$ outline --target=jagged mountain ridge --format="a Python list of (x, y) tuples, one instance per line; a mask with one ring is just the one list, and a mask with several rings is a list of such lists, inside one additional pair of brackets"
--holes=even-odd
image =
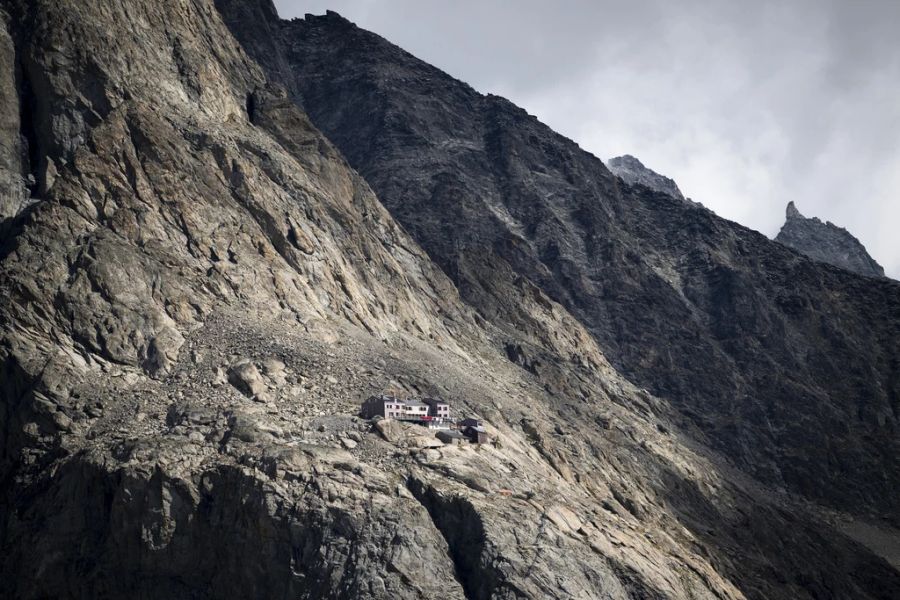
[(885, 277), (884, 269), (870, 256), (861, 242), (845, 229), (828, 222), (824, 223), (816, 217), (806, 218), (799, 211), (793, 202), (789, 202), (786, 211), (786, 220), (775, 240), (815, 260), (833, 265), (861, 275), (873, 277)]
[[(786, 221), (774, 240), (793, 249), (814, 260), (832, 265), (861, 275), (873, 277), (885, 277), (884, 269), (870, 256), (861, 242), (846, 230), (830, 222), (823, 222), (815, 217), (809, 218), (803, 217), (792, 200), (786, 207)], [(636, 156), (624, 155), (608, 160), (606, 165), (614, 174), (630, 185), (641, 185), (679, 199), (685, 199), (675, 181), (648, 168)]]
[[(711, 598), (884, 597), (897, 583), (896, 572), (801, 505), (748, 482), (710, 451), (686, 439), (664, 403), (619, 376), (578, 321), (527, 279), (501, 265), (482, 265), (480, 291), (498, 295), (471, 308), (324, 138), (239, 49), (209, 1), (3, 1), (5, 91), (30, 155), (7, 164), (24, 178), (28, 205), (9, 208), (0, 255), (0, 286), (9, 301), (0, 308), (1, 577), (9, 597), (120, 597), (501, 598), (518, 597)], [(500, 444), (479, 448), (417, 448), (418, 436), (383, 439), (353, 416), (361, 398), (390, 386), (452, 397), (457, 410), (486, 417)]]
[(685, 200), (675, 181), (648, 168), (636, 157), (626, 154), (608, 160), (606, 164), (610, 171), (630, 185), (642, 185), (659, 192), (665, 193), (675, 198)]
[[(892, 490), (900, 480), (895, 454), (900, 380), (897, 374), (900, 313), (900, 287), (821, 268), (752, 231), (649, 189), (622, 188), (602, 163), (502, 98), (482, 95), (332, 12), (325, 16), (269, 24), (273, 36), (253, 43), (267, 50), (255, 57), (265, 66), (270, 55), (290, 63), (295, 76), (286, 82), (310, 116), (377, 192), (383, 203), (457, 284), (464, 298), (482, 313), (502, 323), (503, 282), (495, 276), (498, 269), (530, 280), (584, 323), (615, 366), (634, 381), (672, 402), (699, 440), (708, 440), (758, 477), (848, 510), (874, 511), (894, 519), (899, 512)], [(248, 35), (234, 19), (231, 27), (244, 44)]]

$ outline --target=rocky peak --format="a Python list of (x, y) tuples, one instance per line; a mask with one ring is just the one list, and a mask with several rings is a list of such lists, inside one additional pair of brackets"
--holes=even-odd
[(606, 165), (613, 173), (630, 185), (643, 185), (655, 191), (661, 192), (682, 200), (684, 197), (674, 180), (658, 173), (648, 168), (638, 159), (632, 155), (626, 154), (609, 160)]
[(873, 277), (884, 277), (884, 270), (868, 253), (862, 243), (845, 229), (837, 226), (830, 222), (824, 222), (815, 217), (809, 218), (803, 216), (797, 208), (792, 200), (786, 207), (786, 221), (775, 240), (796, 250), (814, 260), (826, 263), (863, 275)]

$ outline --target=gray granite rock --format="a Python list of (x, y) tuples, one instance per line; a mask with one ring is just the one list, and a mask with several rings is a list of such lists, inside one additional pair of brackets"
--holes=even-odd
[[(274, 50), (256, 57), (264, 67), (276, 47), (293, 67), (292, 84), (308, 114), (372, 186), (383, 203), (456, 283), (464, 300), (511, 337), (523, 329), (559, 354), (579, 353), (580, 340), (567, 345), (539, 307), (544, 302), (556, 302), (578, 322), (613, 366), (639, 385), (664, 399), (699, 440), (710, 443), (757, 477), (843, 509), (900, 515), (900, 499), (890, 491), (900, 484), (900, 463), (884, 459), (900, 451), (894, 430), (899, 426), (892, 399), (900, 394), (892, 358), (900, 354), (900, 285), (883, 279), (862, 283), (850, 275), (801, 260), (784, 246), (688, 202), (639, 186), (621, 186), (603, 163), (505, 99), (480, 93), (336, 14), (280, 22), (279, 34), (264, 41)], [(533, 348), (510, 341), (505, 347), (510, 360), (535, 375), (553, 369), (553, 361), (540, 358)], [(231, 26), (240, 40), (250, 35), (235, 21)], [(231, 2), (218, 0), (225, 11)]]
[[(232, 2), (257, 57), (275, 68), (272, 82), (231, 36), (212, 1), (12, 0), (3, 3), (6, 46), (0, 45), (4, 107), (0, 167), (34, 174), (27, 207), (4, 208), (0, 279), (0, 578), (4, 598), (703, 598), (879, 598), (898, 586), (898, 574), (874, 553), (842, 535), (810, 499), (829, 479), (815, 468), (837, 471), (848, 453), (832, 445), (833, 460), (802, 452), (787, 464), (778, 440), (759, 450), (750, 431), (729, 429), (753, 461), (792, 466), (811, 492), (793, 497), (711, 447), (716, 437), (619, 372), (633, 357), (601, 350), (596, 320), (587, 328), (574, 314), (578, 303), (560, 302), (549, 283), (559, 276), (559, 290), (596, 287), (568, 258), (576, 248), (565, 235), (543, 256), (544, 280), (511, 258), (528, 249), (531, 226), (593, 222), (599, 215), (575, 215), (550, 194), (539, 204), (529, 190), (549, 176), (557, 193), (576, 194), (588, 167), (600, 176), (600, 191), (617, 187), (602, 165), (585, 159), (498, 98), (489, 101), (493, 119), (473, 120), (465, 102), (483, 103), (472, 91), (429, 71), (416, 61), (331, 14), (314, 43), (286, 47), (271, 3)], [(393, 76), (431, 86), (428, 98), (445, 104), (426, 120), (401, 121), (383, 150), (428, 149), (430, 140), (456, 153), (395, 173), (397, 186), (446, 185), (444, 200), (458, 197), (464, 206), (442, 219), (452, 240), (470, 225), (479, 236), (501, 224), (515, 232), (480, 254), (452, 242), (466, 257), (452, 282), (387, 210), (294, 101), (322, 108), (307, 84), (277, 85), (301, 51), (329, 77), (335, 42), (346, 36), (364, 52), (348, 56), (346, 76), (365, 66), (403, 93)], [(453, 399), (453, 411), (484, 419), (492, 443), (420, 448), (430, 432), (409, 427), (385, 439), (357, 416), (361, 399), (391, 387)], [(610, 247), (611, 272), (628, 285), (591, 298), (633, 334), (634, 353), (664, 376), (664, 360), (688, 347), (659, 340), (653, 329), (672, 317), (637, 286), (662, 294), (628, 247)], [(708, 218), (699, 224), (662, 199), (627, 198), (631, 217), (603, 201), (604, 219), (653, 230), (645, 250), (687, 256), (706, 227), (720, 254), (751, 243)], [(483, 173), (482, 155), (468, 153), (479, 138), (492, 148), (487, 164), (508, 177), (492, 194), (523, 194), (523, 212), (494, 201), (489, 220), (457, 175)], [(716, 289), (717, 307), (733, 298), (743, 326), (777, 320), (745, 269)], [(357, 121), (359, 144), (377, 143), (379, 89), (329, 98)], [(763, 422), (775, 436), (822, 425), (798, 400), (799, 409)], [(879, 507), (878, 489), (894, 480), (882, 464), (883, 482), (860, 484), (871, 463), (859, 462), (860, 507)], [(709, 403), (700, 417), (747, 428), (742, 411)], [(689, 275), (670, 266), (657, 276), (684, 278), (683, 293), (711, 314)], [(40, 156), (16, 161), (8, 135), (15, 126)], [(615, 309), (615, 294), (629, 294), (634, 322)], [(31, 107), (30, 128), (10, 117), (24, 103)], [(803, 337), (787, 327), (789, 348), (803, 347)], [(719, 362), (717, 378), (745, 376)], [(844, 336), (815, 320), (815, 331)], [(657, 231), (663, 219), (673, 219), (673, 230)], [(860, 289), (877, 314), (881, 304)], [(828, 420), (837, 443), (846, 437)], [(768, 262), (796, 259), (787, 251)]]
[[(660, 399), (679, 426), (698, 443), (711, 445), (764, 484), (840, 509), (892, 518), (900, 508), (892, 491), (900, 481), (896, 460), (896, 417), (891, 398), (900, 393), (891, 363), (900, 350), (900, 286), (884, 281), (859, 282), (858, 278), (802, 260), (786, 248), (695, 205), (643, 186), (622, 186), (602, 163), (504, 99), (479, 93), (335, 13), (282, 22), (255, 57), (267, 69), (270, 54), (285, 57), (294, 72), (284, 84), (297, 90), (296, 100), (372, 186), (383, 203), (455, 282), (462, 296), (487, 322), (510, 336), (504, 346), (509, 361), (540, 380), (561, 380), (554, 357), (594, 344), (610, 365)], [(736, 553), (743, 589), (750, 590), (767, 577)], [(231, 19), (232, 31), (251, 49), (263, 43)], [(646, 506), (623, 498), (626, 513), (646, 515)], [(542, 310), (575, 317), (562, 329)], [(804, 555), (792, 542), (779, 561)], [(550, 455), (562, 474), (574, 478), (574, 469)], [(785, 592), (756, 592), (749, 595), (774, 598)], [(230, 1), (217, 1), (228, 17)], [(274, 78), (285, 72), (268, 68)]]

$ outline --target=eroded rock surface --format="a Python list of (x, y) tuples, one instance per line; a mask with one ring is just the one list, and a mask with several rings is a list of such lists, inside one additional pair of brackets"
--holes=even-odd
[[(305, 89), (277, 83), (291, 53), (263, 57), (282, 65), (269, 78), (230, 34), (212, 1), (6, 0), (2, 5), (6, 44), (0, 84), (7, 106), (0, 176), (22, 175), (28, 200), (6, 209), (0, 255), (0, 465), (0, 582), (10, 598), (718, 598), (887, 598), (900, 579), (884, 560), (840, 533), (815, 505), (754, 480), (715, 450), (668, 403), (625, 378), (601, 349), (594, 328), (585, 328), (540, 278), (526, 277), (498, 253), (467, 253), (454, 282), (424, 252), (294, 102)], [(443, 444), (423, 429), (404, 427), (386, 436), (356, 415), (362, 398), (387, 390), (448, 398), (457, 414), (485, 419), (493, 444)], [(270, 3), (234, 3), (251, 32), (260, 52), (281, 35)], [(670, 350), (640, 328), (635, 335), (651, 364)], [(418, 172), (406, 184), (445, 179), (457, 166)], [(337, 94), (331, 101), (355, 114), (367, 108)], [(642, 319), (663, 320), (650, 303), (640, 311)], [(491, 144), (518, 142), (498, 128)], [(372, 54), (388, 75), (406, 63), (385, 63)], [(495, 98), (499, 120), (509, 119), (506, 104)], [(544, 213), (565, 216), (552, 202)], [(28, 158), (9, 148), (28, 146)]]
[[(898, 421), (900, 334), (900, 284), (885, 280), (867, 280), (801, 259), (785, 247), (698, 206), (643, 186), (625, 186), (597, 159), (506, 100), (478, 92), (334, 13), (271, 25), (278, 34), (261, 41), (234, 19), (231, 30), (250, 48), (268, 48), (256, 57), (275, 77), (284, 73), (269, 66), (269, 56), (284, 56), (294, 71), (290, 81), (307, 113), (369, 182), (383, 203), (456, 283), (464, 300), (495, 326), (508, 332), (525, 324), (545, 346), (555, 343), (558, 330), (525, 297), (557, 304), (578, 320), (613, 367), (672, 406), (679, 422), (698, 442), (711, 444), (757, 478), (844, 510), (871, 512), (896, 521), (900, 508), (895, 490), (900, 484)], [(535, 357), (533, 348), (508, 344), (509, 359), (535, 374), (552, 368), (553, 361)], [(233, 2), (218, 0), (227, 15)]]

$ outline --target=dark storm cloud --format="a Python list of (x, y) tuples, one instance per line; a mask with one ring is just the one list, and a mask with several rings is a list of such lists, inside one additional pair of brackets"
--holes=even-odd
[(290, 17), (332, 9), (479, 89), (506, 96), (603, 159), (629, 151), (651, 167), (675, 178), (685, 193), (725, 216), (773, 236), (781, 225), (785, 203), (793, 199), (804, 213), (833, 221), (855, 233), (892, 276), (900, 277), (900, 92), (900, 0), (678, 1), (643, 0), (638, 2), (573, 0), (566, 2), (459, 0), (452, 2), (402, 0), (278, 1), (281, 16)]

